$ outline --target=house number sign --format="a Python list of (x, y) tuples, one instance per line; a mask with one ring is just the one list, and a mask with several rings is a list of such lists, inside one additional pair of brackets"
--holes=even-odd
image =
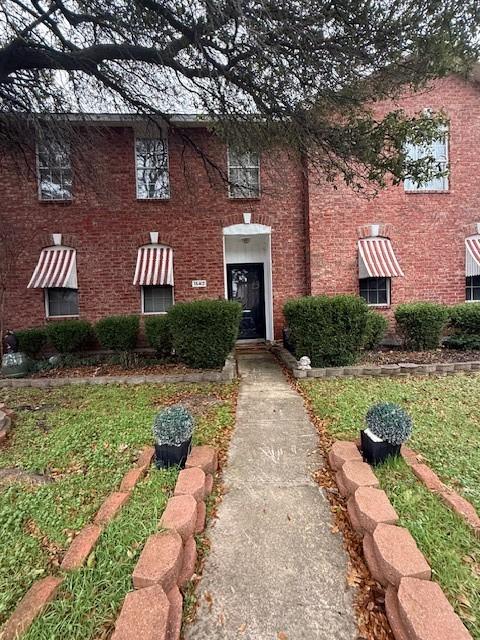
[(192, 288), (205, 288), (207, 285), (207, 281), (205, 280), (192, 280)]

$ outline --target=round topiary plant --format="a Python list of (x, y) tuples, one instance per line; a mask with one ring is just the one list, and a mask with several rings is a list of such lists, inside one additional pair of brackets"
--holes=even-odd
[(154, 420), (153, 433), (156, 443), (160, 445), (168, 444), (166, 445), (178, 446), (187, 440), (191, 438), (195, 423), (192, 415), (183, 405), (174, 405), (161, 410), (156, 416)]
[(371, 407), (368, 411), (365, 418), (368, 429), (378, 438), (393, 445), (401, 445), (410, 437), (413, 427), (413, 423), (411, 418), (399, 405), (387, 402), (378, 404)]

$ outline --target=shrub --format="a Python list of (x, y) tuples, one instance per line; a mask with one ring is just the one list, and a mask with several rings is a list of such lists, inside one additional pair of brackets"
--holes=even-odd
[(35, 358), (46, 344), (47, 340), (47, 332), (45, 327), (36, 327), (33, 328), (15, 332), (18, 342), (19, 351), (26, 353), (29, 357)]
[(454, 334), (444, 339), (443, 345), (447, 348), (451, 349), (464, 350), (480, 350), (480, 335), (468, 334)]
[(413, 423), (411, 417), (399, 406), (393, 403), (379, 403), (371, 407), (366, 414), (366, 424), (372, 433), (382, 440), (388, 442), (393, 445), (401, 445), (410, 437), (413, 427)]
[(368, 311), (367, 303), (360, 297), (349, 295), (340, 295), (332, 297), (325, 296), (313, 297), (305, 297), (287, 302), (284, 307), (284, 313), (290, 333), (291, 342), (294, 346), (296, 358), (307, 355), (310, 359), (312, 366), (340, 366), (354, 363), (360, 350), (364, 343)]
[(194, 419), (191, 413), (182, 405), (174, 405), (163, 409), (155, 416), (153, 427), (153, 435), (157, 445), (164, 445), (179, 446), (191, 438), (194, 427)]
[(91, 342), (93, 337), (93, 331), (90, 323), (83, 320), (69, 320), (60, 322), (53, 322), (47, 326), (47, 334), (50, 341), (57, 351), (63, 354), (69, 353), (87, 348)]
[(224, 300), (200, 300), (188, 303), (180, 303), (174, 306), (169, 310), (168, 315), (173, 347), (181, 361), (194, 368), (214, 368), (221, 367), (224, 363), (226, 358), (235, 345), (241, 316), (241, 305), (236, 302)]
[(106, 317), (97, 322), (95, 326), (95, 332), (98, 340), (102, 348), (117, 351), (127, 351), (132, 350), (136, 347), (139, 328), (139, 320), (138, 316), (114, 316)]
[(449, 313), (449, 323), (458, 333), (465, 334), (475, 334), (480, 336), (480, 303), (463, 303), (450, 308)]
[(364, 348), (368, 350), (372, 350), (379, 347), (386, 333), (388, 326), (388, 320), (381, 314), (373, 310), (369, 310), (367, 316), (364, 341)]
[(154, 348), (161, 357), (168, 357), (172, 352), (172, 339), (170, 329), (168, 316), (153, 316), (145, 319), (145, 332), (148, 343), (152, 348)]
[(403, 338), (405, 346), (410, 349), (420, 350), (436, 349), (439, 345), (440, 339), (448, 318), (448, 313), (447, 308), (443, 305), (431, 302), (415, 302), (399, 305), (395, 311), (395, 317), (399, 332)]

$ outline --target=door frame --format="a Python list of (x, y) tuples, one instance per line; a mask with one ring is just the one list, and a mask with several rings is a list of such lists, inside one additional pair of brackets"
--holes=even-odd
[(263, 335), (258, 336), (255, 338), (238, 338), (242, 341), (247, 340), (259, 340), (261, 341), (266, 339), (266, 333), (267, 329), (266, 322), (266, 310), (265, 287), (265, 270), (263, 262), (243, 262), (239, 263), (226, 263), (227, 279), (227, 297), (231, 292), (232, 286), (231, 277), (231, 270), (235, 268), (245, 268), (247, 269), (253, 267), (258, 269), (260, 286), (260, 297), (263, 301), (262, 310), (262, 326), (261, 326)]
[(266, 341), (274, 341), (273, 306), (272, 243), (272, 230), (270, 226), (256, 223), (244, 223), (242, 224), (234, 224), (223, 228), (223, 252), (224, 274), (224, 295), (226, 300), (228, 297), (227, 262), (234, 263), (239, 261), (230, 260), (226, 246), (226, 237), (232, 236), (252, 237), (258, 235), (266, 236), (267, 242), (267, 249), (264, 254), (263, 260), (252, 260), (252, 262), (263, 262), (264, 268), (264, 287)]

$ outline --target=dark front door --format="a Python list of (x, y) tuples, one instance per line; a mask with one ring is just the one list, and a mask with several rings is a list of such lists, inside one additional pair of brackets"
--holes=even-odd
[(264, 285), (264, 271), (263, 264), (259, 263), (252, 264), (227, 264), (228, 291), (228, 298), (242, 303), (242, 318), (239, 333), (239, 339), (246, 339), (265, 338), (265, 308)]

